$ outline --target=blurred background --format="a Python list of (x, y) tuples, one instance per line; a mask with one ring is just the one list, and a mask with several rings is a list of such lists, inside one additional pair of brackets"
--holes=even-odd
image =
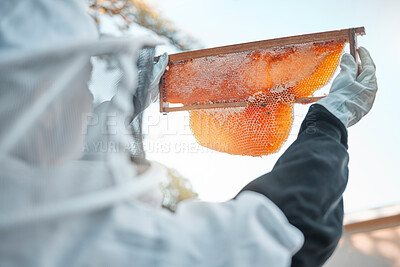
[[(392, 218), (381, 223), (393, 231), (388, 234), (375, 234), (371, 234), (378, 227), (357, 228), (347, 237), (352, 247), (358, 244), (357, 251), (364, 255), (375, 252), (386, 255), (391, 261), (367, 260), (361, 266), (400, 266), (400, 233), (399, 220), (400, 186), (399, 142), (400, 118), (396, 109), (399, 105), (400, 93), (399, 83), (400, 71), (398, 65), (400, 55), (397, 50), (400, 39), (397, 28), (400, 24), (400, 1), (396, 0), (374, 1), (370, 0), (339, 1), (310, 1), (212, 0), (193, 1), (185, 0), (119, 0), (111, 1), (91, 0), (91, 13), (96, 19), (101, 33), (113, 35), (155, 35), (166, 44), (158, 48), (159, 55), (164, 52), (175, 53), (180, 51), (205, 48), (316, 32), (363, 26), (366, 30), (366, 35), (358, 38), (358, 44), (367, 48), (376, 62), (379, 89), (374, 107), (368, 115), (357, 124), (349, 129), (349, 150), (350, 158), (348, 187), (344, 195), (346, 214), (354, 214), (348, 216), (348, 225), (368, 220)], [(148, 158), (162, 163), (176, 170), (190, 181), (195, 192), (199, 194), (200, 199), (208, 201), (223, 201), (231, 198), (246, 184), (253, 179), (271, 170), (277, 159), (295, 139), (302, 119), (307, 111), (308, 107), (299, 105), (295, 107), (295, 121), (289, 138), (279, 153), (258, 158), (223, 154), (198, 146), (190, 131), (188, 114), (184, 111), (163, 115), (159, 113), (159, 106), (156, 102), (146, 111), (144, 132), (146, 137), (145, 144)], [(329, 91), (330, 83), (315, 94), (321, 95)], [(353, 233), (367, 233), (354, 243)], [(345, 266), (334, 262), (332, 266)], [(379, 246), (381, 240), (383, 245)]]
[[(316, 1), (286, 1), (228, 0), (212, 1), (162, 0), (134, 1), (121, 0), (119, 1), (92, 1), (92, 6), (97, 11), (97, 20), (102, 22), (100, 26), (102, 33), (114, 35), (135, 35), (150, 34), (159, 36), (166, 45), (159, 48), (158, 53), (205, 48), (309, 33), (361, 26), (366, 26), (366, 35), (358, 38), (359, 45), (364, 46), (369, 50), (376, 63), (379, 89), (375, 104), (370, 114), (349, 130), (350, 175), (348, 187), (345, 196), (345, 211), (352, 211), (398, 203), (400, 202), (400, 165), (396, 162), (399, 158), (400, 146), (398, 140), (400, 129), (400, 117), (396, 108), (400, 98), (400, 86), (398, 82), (400, 56), (396, 49), (400, 41), (400, 37), (395, 27), (400, 25), (400, 1), (338, 1), (327, 3)], [(294, 140), (307, 107), (296, 105), (296, 119), (289, 139), (279, 153), (259, 158), (230, 155), (216, 152), (197, 146), (188, 126), (188, 116), (186, 112), (171, 113), (164, 115), (158, 114), (158, 105), (154, 104), (148, 111), (147, 125), (146, 129), (148, 158), (157, 160), (176, 169), (191, 181), (196, 192), (205, 200), (221, 201), (233, 197), (244, 184), (270, 170), (279, 156)], [(329, 91), (329, 84), (314, 95), (320, 95)]]

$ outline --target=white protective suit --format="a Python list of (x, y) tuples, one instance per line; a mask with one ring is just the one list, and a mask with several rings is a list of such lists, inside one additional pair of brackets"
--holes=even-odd
[[(224, 203), (210, 203), (195, 201), (184, 201), (174, 214), (143, 202), (143, 194), (154, 196), (165, 173), (162, 167), (154, 163), (145, 173), (139, 175), (127, 149), (132, 139), (123, 122), (135, 112), (132, 99), (137, 87), (137, 76), (136, 62), (139, 50), (143, 47), (154, 47), (158, 43), (148, 38), (118, 39), (99, 40), (95, 26), (82, 0), (17, 0), (3, 1), (0, 11), (0, 242), (0, 266), (28, 266), (32, 267), (61, 266), (208, 266), (289, 266), (293, 255), (300, 249), (304, 239), (301, 232), (289, 223), (283, 213), (267, 197), (251, 192), (242, 193), (237, 199)], [(100, 86), (106, 82), (97, 83), (94, 79), (104, 79), (108, 75), (93, 77), (91, 61), (94, 59), (113, 62), (120, 76), (111, 87), (117, 88), (112, 99), (94, 108), (92, 95), (87, 84)], [(100, 142), (107, 150), (86, 149), (91, 142)], [(90, 88), (95, 91), (103, 88)]]

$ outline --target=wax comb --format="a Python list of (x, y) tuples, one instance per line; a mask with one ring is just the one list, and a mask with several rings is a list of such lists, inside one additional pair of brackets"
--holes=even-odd
[(322, 97), (312, 97), (314, 92), (328, 83), (337, 69), (345, 44), (349, 42), (350, 52), (356, 60), (357, 35), (365, 35), (364, 27), (309, 34), (220, 47), (186, 52), (170, 55), (168, 66), (160, 82), (160, 111), (164, 113), (175, 111), (190, 111), (190, 127), (199, 144), (211, 149), (237, 155), (261, 156), (277, 152), (288, 137), (293, 120), (293, 105), (297, 103), (308, 104), (316, 101)]

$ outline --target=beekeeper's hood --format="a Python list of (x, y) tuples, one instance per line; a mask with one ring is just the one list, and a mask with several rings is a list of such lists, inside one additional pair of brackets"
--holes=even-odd
[[(133, 99), (138, 87), (138, 56), (143, 47), (155, 48), (156, 42), (147, 38), (98, 40), (97, 30), (93, 20), (86, 12), (85, 1), (79, 0), (65, 0), (61, 1), (45, 0), (36, 1), (24, 0), (7, 0), (2, 2), (0, 13), (0, 166), (1, 171), (0, 178), (0, 211), (2, 219), (16, 220), (19, 211), (30, 210), (38, 216), (41, 212), (33, 209), (38, 206), (44, 211), (52, 210), (47, 204), (63, 202), (67, 207), (71, 197), (105, 188), (114, 190), (121, 183), (130, 182), (135, 175), (135, 170), (129, 160), (129, 135), (118, 130), (126, 130), (126, 125), (117, 124), (115, 132), (108, 132), (101, 124), (107, 125), (108, 118), (114, 120), (125, 119), (134, 113)], [(102, 113), (96, 117), (98, 126), (87, 130), (88, 120), (93, 111), (92, 102), (94, 97), (88, 88), (88, 83), (93, 84), (96, 78), (101, 80), (95, 84), (104, 86), (100, 90), (112, 92), (113, 97), (102, 108)], [(95, 162), (71, 161), (80, 158), (91, 138), (106, 145), (112, 143), (115, 150)], [(93, 77), (91, 60), (105, 61), (104, 70), (117, 77), (110, 83), (105, 74)], [(121, 192), (113, 192), (115, 196), (121, 197)], [(99, 152), (89, 148), (90, 152)], [(63, 209), (57, 208), (57, 213)]]

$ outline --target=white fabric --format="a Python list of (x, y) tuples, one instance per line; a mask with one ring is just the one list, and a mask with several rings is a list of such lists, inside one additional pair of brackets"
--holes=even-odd
[(0, 11), (0, 43), (2, 48), (0, 51), (0, 58), (12, 57), (38, 50), (45, 51), (65, 42), (69, 42), (74, 39), (79, 40), (92, 40), (97, 39), (98, 35), (94, 21), (87, 16), (87, 7), (85, 1), (79, 0), (61, 0), (57, 1), (51, 0), (17, 0), (2, 0)]
[(168, 64), (169, 58), (167, 53), (164, 53), (159, 57), (158, 62), (154, 65), (153, 75), (149, 90), (150, 91), (148, 99), (145, 106), (146, 108), (152, 103), (156, 102), (156, 101), (159, 97), (159, 86), (160, 80)]
[(346, 127), (350, 127), (356, 123), (369, 112), (373, 105), (377, 90), (377, 80), (375, 74), (376, 67), (368, 51), (361, 46), (358, 51), (361, 61), (361, 71), (359, 75), (357, 75), (358, 67), (353, 57), (349, 54), (344, 54), (340, 63), (341, 71), (338, 76), (334, 80), (328, 96), (318, 101), (317, 103), (322, 105), (342, 122)]
[(0, 231), (0, 246), (1, 266), (30, 266), (34, 267), (57, 266), (169, 266), (173, 267), (200, 266), (208, 267), (213, 266), (233, 267), (252, 266), (290, 266), (291, 257), (301, 247), (303, 240), (301, 232), (289, 224), (282, 212), (262, 195), (252, 192), (245, 192), (235, 200), (224, 203), (211, 203), (197, 202), (189, 200), (182, 203), (175, 214), (154, 209), (136, 202), (126, 202), (95, 212), (64, 217), (57, 220), (49, 220), (22, 226), (10, 228), (6, 231)]
[[(288, 266), (292, 256), (302, 244), (302, 236), (299, 230), (289, 224), (280, 210), (268, 199), (255, 193), (244, 193), (236, 200), (221, 204), (188, 201), (180, 205), (175, 215), (138, 201), (156, 190), (166, 173), (161, 166), (153, 163), (144, 174), (138, 175), (135, 165), (131, 162), (128, 149), (132, 137), (123, 122), (135, 112), (132, 102), (137, 83), (136, 56), (142, 47), (155, 46), (156, 42), (145, 38), (97, 40), (95, 28), (81, 1), (24, 0), (16, 1), (4, 1), (0, 13), (0, 230), (0, 266), (173, 266)], [(116, 73), (118, 77), (110, 86), (111, 98), (93, 109), (93, 97), (87, 86), (89, 80), (93, 90), (106, 90), (104, 76), (92, 72), (91, 58), (93, 62), (107, 62), (106, 66), (115, 66), (103, 71)], [(148, 201), (155, 204), (154, 197)]]

